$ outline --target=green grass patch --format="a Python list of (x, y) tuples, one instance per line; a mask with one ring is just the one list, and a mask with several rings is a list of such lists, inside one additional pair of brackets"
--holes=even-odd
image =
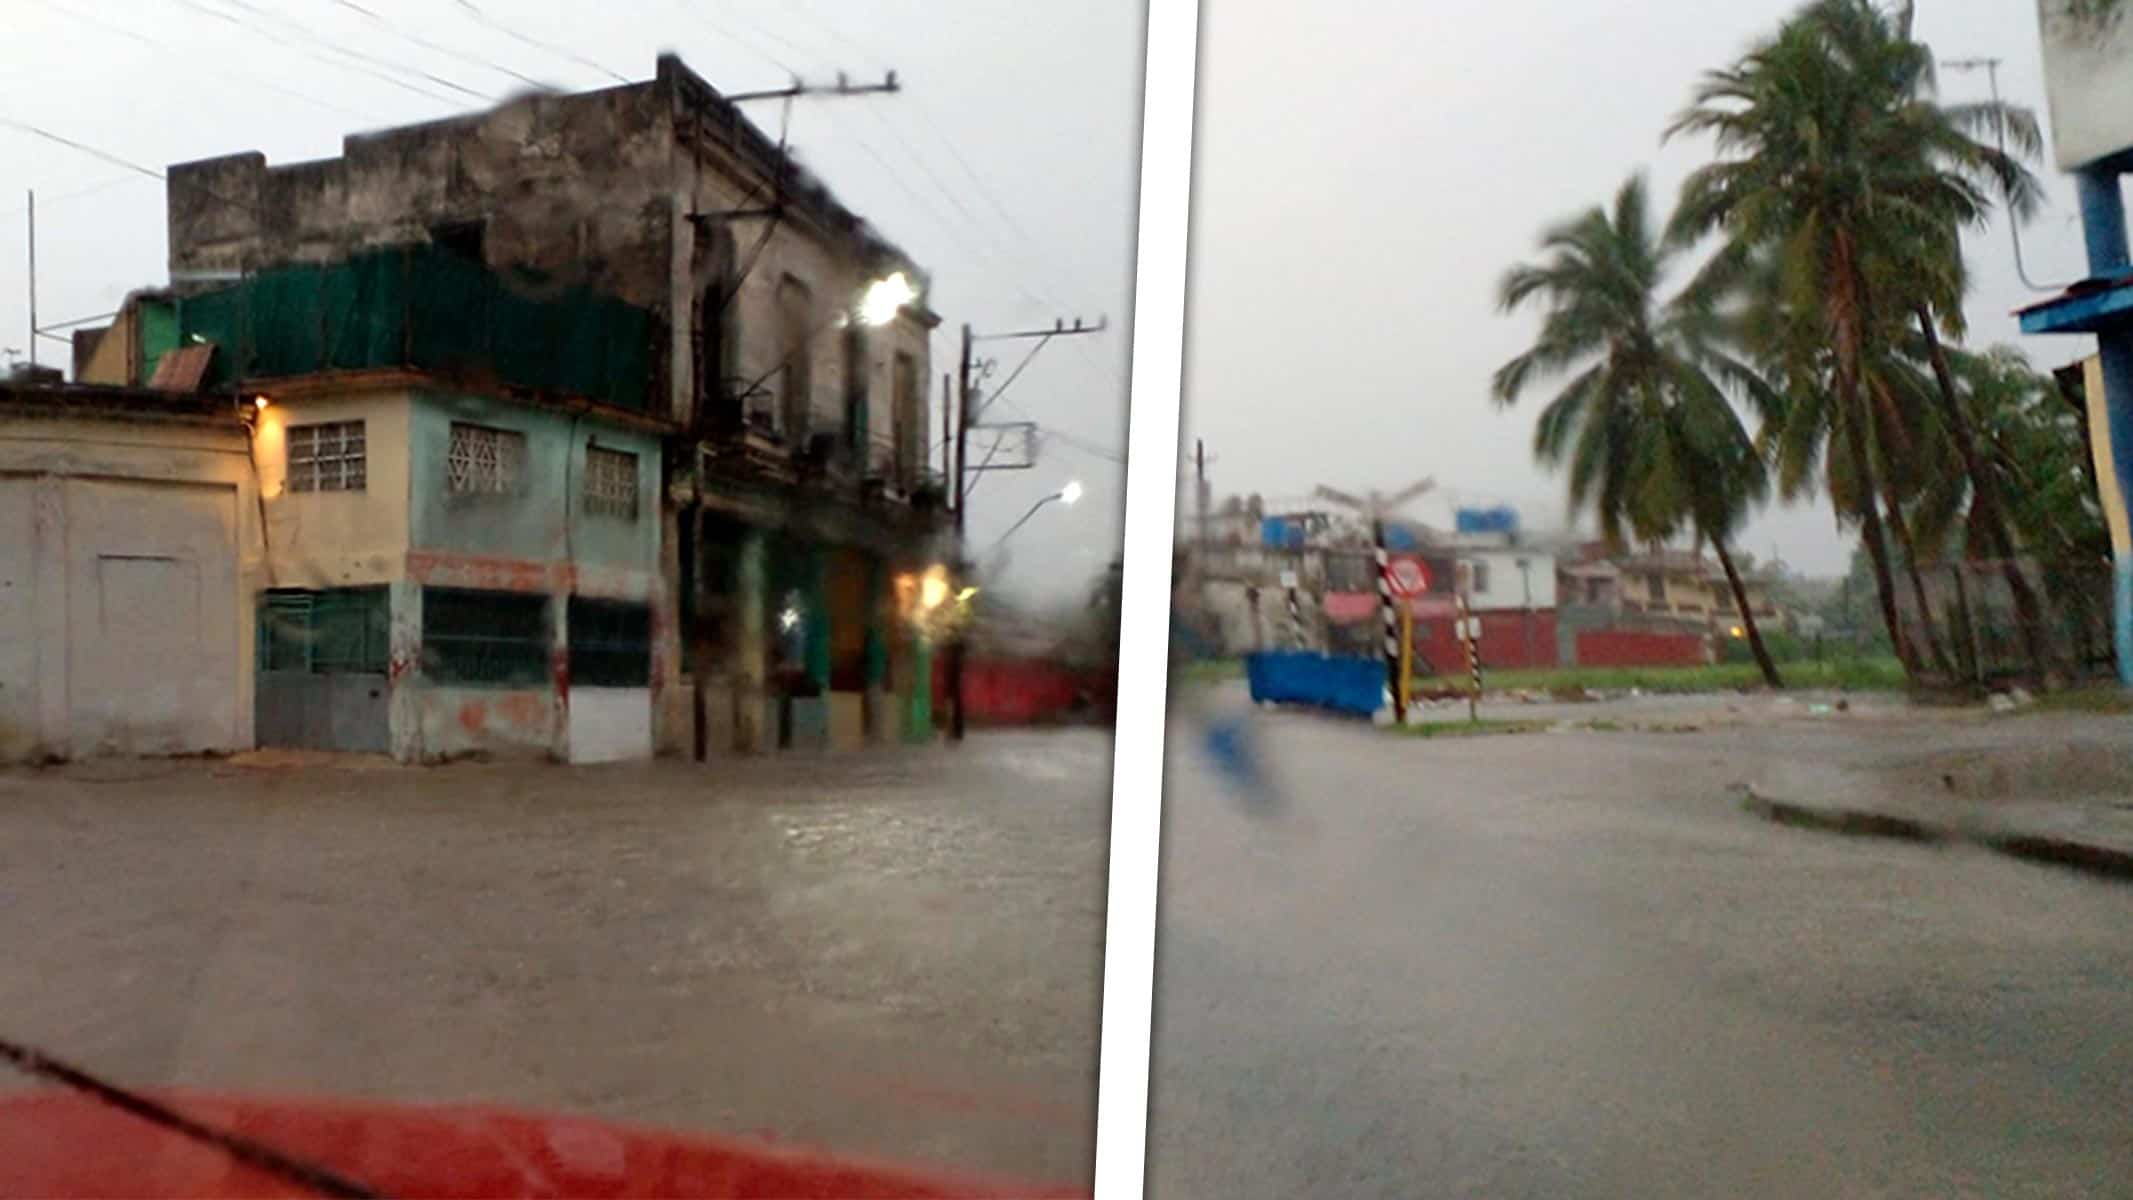
[[(1547, 692), (1580, 689), (1614, 692), (1636, 689), (1648, 693), (1676, 694), (1754, 689), (1763, 686), (1759, 670), (1752, 664), (1723, 663), (1708, 666), (1621, 668), (1592, 667), (1484, 672), (1484, 687), (1490, 691), (1523, 690)], [(1789, 690), (1901, 691), (1907, 684), (1900, 663), (1892, 657), (1796, 662), (1779, 666), (1780, 677)], [(1463, 677), (1418, 681), (1418, 687), (1465, 685)]]
[(1175, 668), (1174, 679), (1179, 683), (1200, 685), (1220, 683), (1243, 678), (1245, 673), (1244, 662), (1238, 659), (1191, 660)]
[(1408, 736), (1426, 739), (1455, 738), (1524, 734), (1547, 731), (1555, 722), (1536, 720), (1521, 720), (1498, 718), (1485, 718), (1479, 721), (1465, 720), (1452, 720), (1421, 722), (1411, 722), (1404, 726), (1394, 726), (1395, 731)]

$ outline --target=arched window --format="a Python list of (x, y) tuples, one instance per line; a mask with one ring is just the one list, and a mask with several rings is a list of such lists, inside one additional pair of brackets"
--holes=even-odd
[(797, 278), (787, 275), (780, 284), (779, 311), (782, 360), (777, 382), (779, 432), (789, 447), (804, 447), (812, 423), (813, 367), (810, 343), (813, 330), (813, 299), (809, 288)]
[(740, 424), (742, 397), (732, 396), (738, 303), (732, 293), (735, 286), (735, 244), (731, 232), (724, 227), (698, 225), (694, 279), (698, 288), (691, 331), (693, 391), (699, 421), (709, 428), (733, 428)]

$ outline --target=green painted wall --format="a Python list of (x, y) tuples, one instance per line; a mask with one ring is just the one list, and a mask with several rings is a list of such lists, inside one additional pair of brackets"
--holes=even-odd
[(910, 695), (906, 736), (911, 741), (928, 741), (935, 734), (932, 710), (933, 648), (928, 638), (921, 634), (913, 634), (913, 684)]
[[(544, 562), (564, 561), (658, 573), (660, 449), (656, 438), (599, 422), (488, 398), (426, 391), (413, 398), (410, 420), (411, 494), (410, 529), (413, 548)], [(523, 433), (526, 453), (517, 491), (503, 496), (453, 494), (447, 488), (447, 457), (455, 421)], [(583, 498), (587, 450), (591, 444), (637, 455), (638, 510), (635, 519), (585, 512)]]
[(162, 357), (179, 344), (180, 333), (176, 311), (173, 306), (158, 301), (143, 301), (138, 305), (137, 314), (141, 360), (138, 365), (140, 382), (145, 385), (152, 376)]
[(868, 622), (865, 637), (865, 682), (870, 689), (885, 686), (888, 674), (888, 644), (883, 625), (885, 618), (885, 603), (884, 592), (887, 586), (887, 573), (880, 558), (870, 556), (868, 563), (866, 618)]

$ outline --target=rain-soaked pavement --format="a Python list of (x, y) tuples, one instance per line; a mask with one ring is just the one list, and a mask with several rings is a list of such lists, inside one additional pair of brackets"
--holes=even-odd
[(697, 768), (675, 762), (623, 767), (465, 765), (406, 770), (371, 760), (112, 763), (0, 774), (0, 1030), (129, 1083), (434, 1102), (483, 1101), (717, 1133), (754, 1134), (890, 1161), (1068, 1185), (1090, 1177), (1109, 771), (1107, 735), (1067, 732), (975, 734), (962, 750), (935, 748)]
[(1800, 779), (1798, 764), (1850, 762), (1968, 739), (2046, 737), (2051, 721), (1985, 728), (1879, 712), (1861, 721), (1759, 719), (1694, 732), (1569, 732), (1423, 742), (1296, 714), (1263, 720), (1292, 802), (1269, 818), (1236, 804), (1175, 721), (1163, 841), (1149, 1193), (1164, 1200), (1220, 1197), (2133, 1196), (2133, 888), (1963, 849), (1854, 840), (1768, 825), (1742, 811), (1726, 789), (1742, 779)]

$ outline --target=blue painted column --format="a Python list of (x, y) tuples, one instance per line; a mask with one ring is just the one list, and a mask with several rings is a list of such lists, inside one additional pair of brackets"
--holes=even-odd
[(2076, 172), (2077, 201), (2082, 219), (2090, 278), (2101, 279), (2124, 273), (2129, 268), (2129, 248), (2125, 209), (2117, 169), (2100, 164)]
[[(2124, 275), (2132, 267), (2125, 210), (2117, 167), (2097, 164), (2075, 174), (2090, 277), (2097, 280)], [(2121, 488), (2121, 503), (2133, 507), (2133, 493), (2126, 490), (2133, 481), (2133, 324), (2121, 320), (2097, 332), (2111, 455)], [(2121, 685), (2133, 689), (2133, 547), (2116, 546), (2114, 556), (2114, 648)]]

